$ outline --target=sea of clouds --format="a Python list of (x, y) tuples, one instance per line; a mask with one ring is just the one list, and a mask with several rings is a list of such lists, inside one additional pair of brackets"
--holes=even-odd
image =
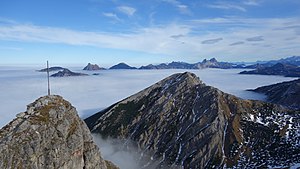
[[(220, 89), (225, 92), (235, 95), (244, 99), (256, 99), (263, 100), (266, 96), (245, 90), (252, 89), (265, 85), (292, 80), (293, 78), (278, 76), (248, 75), (241, 75), (237, 73), (243, 70), (237, 69), (213, 69), (191, 70), (112, 70), (90, 71), (82, 71), (81, 68), (73, 67), (71, 71), (88, 73), (90, 76), (52, 78), (50, 78), (51, 94), (61, 95), (75, 106), (81, 118), (85, 118), (147, 87), (172, 74), (189, 71), (194, 73), (205, 83)], [(24, 67), (0, 66), (0, 127), (2, 127), (14, 118), (16, 114), (26, 111), (26, 106), (38, 98), (47, 94), (47, 77), (45, 72), (37, 72), (42, 67)], [(93, 135), (95, 141), (100, 148), (105, 159), (110, 160), (123, 169), (137, 169), (142, 167), (145, 162), (137, 162), (141, 155), (136, 147), (124, 147), (124, 141), (113, 139), (102, 139), (100, 135)], [(91, 75), (94, 73), (99, 73), (99, 75)]]
[[(267, 85), (284, 81), (292, 80), (293, 78), (278, 76), (248, 75), (241, 75), (237, 73), (243, 70), (237, 69), (230, 69), (226, 70), (222, 69), (183, 70), (113, 70), (91, 71), (82, 71), (80, 67), (69, 68), (76, 72), (82, 72), (90, 74), (90, 76), (50, 78), (51, 94), (61, 95), (75, 106), (81, 118), (85, 118), (109, 106), (114, 103), (123, 99), (147, 87), (172, 74), (188, 71), (195, 73), (204, 83), (218, 88), (223, 91), (245, 99), (265, 99), (263, 95), (248, 91), (245, 89), (253, 89), (260, 86)], [(38, 98), (47, 94), (47, 77), (45, 72), (37, 72), (41, 67), (11, 67), (0, 66), (0, 127), (2, 127), (14, 118), (16, 114), (26, 111), (26, 106)], [(94, 73), (99, 73), (99, 75), (91, 75)]]

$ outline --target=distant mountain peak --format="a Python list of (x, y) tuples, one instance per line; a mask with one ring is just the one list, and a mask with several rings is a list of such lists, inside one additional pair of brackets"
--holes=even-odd
[(119, 63), (118, 64), (111, 67), (108, 69), (138, 69), (136, 67), (132, 67), (123, 62)]
[(88, 71), (97, 70), (104, 70), (104, 68), (101, 68), (96, 64), (87, 63), (89, 64), (87, 66), (82, 69), (85, 70), (90, 70)]
[(219, 62), (215, 59), (217, 58), (212, 58), (208, 61), (213, 62)]

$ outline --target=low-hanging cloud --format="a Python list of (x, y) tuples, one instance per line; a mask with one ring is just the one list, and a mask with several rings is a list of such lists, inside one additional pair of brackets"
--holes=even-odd
[(141, 169), (146, 162), (140, 161), (140, 158), (141, 154), (140, 154), (138, 149), (132, 141), (126, 140), (122, 140), (109, 138), (103, 139), (101, 135), (99, 134), (93, 134), (93, 139), (96, 144), (100, 148), (101, 154), (105, 160), (108, 160), (112, 162), (117, 166), (122, 169)]

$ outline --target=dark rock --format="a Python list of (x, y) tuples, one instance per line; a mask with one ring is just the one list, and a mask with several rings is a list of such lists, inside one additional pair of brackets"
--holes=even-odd
[[(53, 67), (51, 67), (49, 68), (49, 72), (54, 71), (58, 71), (66, 69), (65, 68), (57, 66)], [(43, 68), (45, 69), (37, 70), (40, 72), (47, 72), (47, 68)]]
[(51, 75), (51, 77), (60, 77), (75, 76), (86, 76), (89, 74), (79, 73), (73, 72), (68, 69), (63, 69), (63, 70)]
[(278, 104), (291, 108), (296, 109), (300, 109), (300, 79), (295, 80), (286, 82), (279, 83), (267, 86), (260, 87), (249, 91), (252, 91), (265, 94), (266, 96), (267, 94), (267, 100), (270, 102)]
[(118, 64), (113, 66), (108, 69), (138, 69), (136, 67), (132, 67), (124, 63), (120, 63)]
[(89, 64), (87, 66), (83, 68), (83, 70), (87, 70), (91, 71), (96, 70), (105, 70), (105, 68), (101, 68), (96, 64), (87, 63)]
[(39, 99), (29, 105), (26, 112), (18, 114), (16, 118), (0, 130), (0, 169), (23, 168), (47, 168), (51, 169), (60, 168), (89, 169), (93, 169), (97, 168), (102, 169), (107, 169), (106, 163), (101, 156), (98, 148), (93, 141), (91, 134), (85, 123), (78, 116), (75, 108), (68, 102), (61, 97), (52, 95), (39, 98)]
[(252, 74), (269, 75), (279, 75), (289, 77), (300, 77), (300, 67), (299, 67), (295, 65), (279, 63), (276, 64), (272, 66), (268, 67), (261, 66), (263, 67), (258, 67), (254, 70), (250, 71), (243, 71), (238, 74)]
[[(299, 112), (288, 110), (282, 107), (269, 103), (258, 101), (243, 100), (206, 85), (202, 82), (193, 73), (185, 73), (181, 74), (175, 74), (133, 95), (84, 120), (92, 132), (101, 134), (102, 136), (135, 141), (141, 152), (151, 152), (151, 158), (146, 168), (174, 168), (178, 167), (191, 168), (225, 168), (229, 167), (244, 168), (255, 168), (260, 167), (264, 168), (278, 166), (288, 166), (300, 162), (299, 131), (300, 130), (299, 123), (300, 123)], [(148, 156), (141, 156), (142, 161), (147, 161)]]

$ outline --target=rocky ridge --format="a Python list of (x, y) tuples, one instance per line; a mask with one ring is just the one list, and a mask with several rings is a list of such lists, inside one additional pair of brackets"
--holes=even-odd
[[(67, 69), (59, 66), (53, 66), (55, 67), (50, 67), (49, 70), (49, 72), (54, 71), (60, 71), (65, 69)], [(45, 68), (37, 71), (41, 72), (47, 72), (48, 69), (47, 68)]]
[(63, 70), (51, 75), (51, 77), (60, 77), (75, 76), (86, 76), (89, 74), (79, 73), (73, 72), (68, 69), (63, 69)]
[(291, 81), (285, 82), (284, 82), (266, 86), (263, 86), (249, 91), (252, 91), (265, 94), (267, 95), (267, 100), (270, 102), (278, 104), (291, 108), (296, 109), (300, 109), (300, 79), (299, 79)]
[(62, 97), (53, 95), (42, 97), (27, 106), (27, 111), (17, 115), (17, 118), (12, 121), (0, 130), (0, 169), (21, 168), (46, 168), (53, 169), (62, 168), (85, 169), (105, 169), (109, 168), (108, 165), (112, 168), (117, 168), (109, 162), (107, 162), (101, 157), (99, 149), (94, 143), (90, 132), (85, 123), (78, 117), (76, 110), (69, 102), (65, 101)]
[(274, 65), (278, 63), (288, 64), (292, 64), (295, 65), (300, 66), (300, 56), (289, 56), (291, 57), (282, 58), (277, 60), (263, 61), (257, 61), (258, 64), (268, 65), (272, 66), (270, 65)]
[[(232, 95), (227, 94), (215, 88), (206, 85), (202, 82), (192, 73), (185, 73), (181, 74), (175, 74), (149, 87), (134, 95), (127, 98), (84, 120), (92, 132), (99, 133), (103, 136), (117, 138), (124, 140), (133, 140), (140, 149), (141, 159), (148, 159), (149, 162), (143, 168), (217, 168), (221, 167), (226, 168), (250, 168), (261, 167), (265, 168), (270, 167), (282, 166), (288, 167), (300, 162), (300, 123), (299, 112), (289, 110), (273, 104), (259, 101), (242, 100)], [(144, 155), (149, 152), (151, 157)]]
[(267, 66), (267, 67), (263, 65), (255, 65), (257, 66), (255, 70), (247, 71), (243, 71), (239, 73), (241, 74), (252, 74), (269, 75), (279, 75), (289, 77), (300, 77), (300, 67), (296, 66), (296, 65), (280, 63), (278, 63), (276, 64), (271, 66)]

